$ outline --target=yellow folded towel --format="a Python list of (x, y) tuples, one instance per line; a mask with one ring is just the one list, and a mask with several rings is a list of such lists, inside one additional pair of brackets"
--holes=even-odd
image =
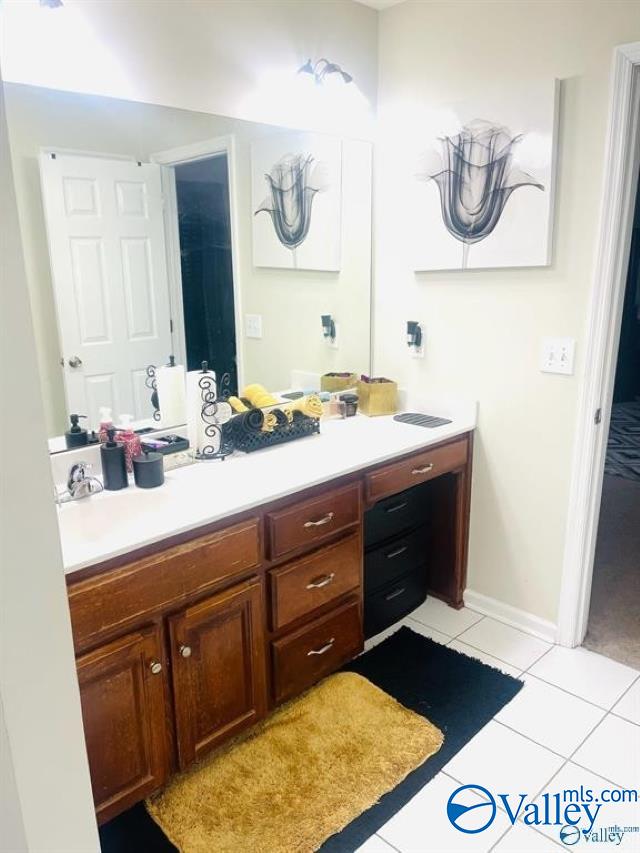
[(263, 424), (261, 430), (265, 432), (272, 432), (277, 425), (277, 418), (275, 414), (271, 413), (265, 413)]
[(263, 408), (269, 406), (276, 405), (278, 401), (275, 397), (268, 392), (261, 384), (252, 384), (245, 387), (242, 392), (242, 397), (247, 399), (256, 407)]
[(236, 413), (240, 413), (245, 412), (249, 410), (247, 406), (236, 396), (232, 396), (228, 398), (228, 402), (232, 408)]
[(315, 394), (312, 394), (305, 397), (300, 398), (292, 403), (287, 407), (291, 412), (298, 411), (309, 417), (316, 418), (320, 418), (323, 414), (323, 406), (319, 396)]

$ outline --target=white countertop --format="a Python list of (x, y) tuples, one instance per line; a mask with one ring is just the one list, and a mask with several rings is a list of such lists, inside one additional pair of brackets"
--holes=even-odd
[(374, 418), (359, 416), (343, 420), (323, 421), (319, 435), (248, 454), (236, 454), (222, 462), (203, 462), (166, 472), (164, 486), (150, 490), (139, 489), (132, 485), (124, 491), (102, 493), (60, 506), (58, 513), (64, 568), (67, 574), (173, 536), (234, 515), (353, 472), (446, 440), (474, 429), (476, 420), (475, 403), (444, 414), (443, 406), (415, 409), (452, 418), (452, 422), (441, 427), (427, 428), (395, 422), (391, 416)]

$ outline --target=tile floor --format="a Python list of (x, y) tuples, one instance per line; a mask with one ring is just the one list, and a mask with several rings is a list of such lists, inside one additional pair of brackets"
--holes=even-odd
[[(551, 853), (574, 848), (561, 843), (557, 826), (533, 828), (519, 819), (512, 825), (505, 809), (499, 806), (494, 820), (486, 830), (474, 834), (460, 833), (446, 818), (446, 803), (451, 793), (462, 784), (480, 784), (497, 793), (527, 794), (527, 799), (542, 804), (544, 795), (584, 787), (593, 789), (640, 788), (640, 672), (587, 650), (560, 648), (467, 608), (456, 611), (431, 598), (401, 623), (428, 637), (523, 680), (525, 687), (402, 809), (359, 849), (359, 853)], [(604, 804), (594, 827), (640, 826), (640, 804)], [(640, 851), (640, 832), (623, 834), (622, 843), (579, 840), (576, 850), (591, 848), (597, 853)], [(399, 627), (395, 627), (367, 641), (366, 648), (371, 648)], [(470, 790), (468, 805), (475, 804)]]

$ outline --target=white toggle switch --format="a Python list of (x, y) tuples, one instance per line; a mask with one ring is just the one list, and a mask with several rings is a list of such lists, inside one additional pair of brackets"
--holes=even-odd
[(544, 372), (568, 375), (572, 375), (574, 371), (575, 339), (571, 338), (544, 338), (542, 342), (540, 360), (540, 370)]
[(249, 338), (262, 339), (262, 316), (258, 314), (245, 314), (245, 336)]

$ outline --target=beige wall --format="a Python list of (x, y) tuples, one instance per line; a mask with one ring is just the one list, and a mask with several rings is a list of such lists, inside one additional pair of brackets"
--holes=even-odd
[[(640, 8), (635, 0), (532, 2), (505, 0), (501, 2), (417, 2), (409, 0), (380, 14), (379, 121), (386, 144), (380, 152), (381, 176), (377, 191), (374, 363), (376, 371), (401, 377), (413, 388), (435, 396), (440, 393), (479, 399), (480, 417), (474, 466), (469, 573), (470, 588), (551, 621), (556, 619), (564, 544), (571, 459), (576, 427), (576, 401), (583, 374), (584, 334), (600, 202), (610, 66), (614, 45), (640, 39)], [(528, 78), (561, 78), (560, 133), (553, 264), (548, 268), (414, 274), (398, 215), (402, 199), (395, 197), (389, 166), (402, 136), (414, 110), (469, 99), (487, 88), (513, 96)], [(577, 338), (576, 374), (572, 378), (540, 373), (537, 364), (542, 336), (569, 336)], [(426, 358), (422, 361), (409, 361), (401, 330), (406, 319), (423, 320), (426, 330)]]
[[(0, 220), (1, 269), (0, 292), (0, 418), (0, 616), (0, 750), (2, 801), (0, 831), (0, 849), (11, 851), (90, 853), (99, 849), (82, 725), (67, 596), (62, 564), (50, 466), (46, 447), (43, 408), (35, 378), (37, 367), (10, 162), (6, 155), (8, 143), (0, 78), (0, 196), (3, 205)], [(20, 416), (21, 452), (8, 437), (15, 433), (16, 413)]]
[[(273, 389), (288, 387), (292, 368), (319, 373), (331, 370), (351, 370), (359, 373), (369, 371), (371, 248), (371, 142), (345, 139), (343, 143), (342, 239), (341, 271), (336, 273), (263, 269), (254, 267), (252, 258), (251, 141), (272, 133), (282, 132), (282, 128), (191, 111), (9, 83), (5, 87), (9, 131), (19, 214), (25, 248), (26, 269), (33, 312), (43, 397), (49, 435), (60, 435), (68, 427), (55, 310), (39, 176), (38, 152), (44, 147), (136, 157), (147, 162), (153, 153), (232, 134), (235, 144), (235, 187), (238, 230), (238, 283), (242, 313), (257, 313), (263, 316), (263, 339), (247, 339), (241, 333), (238, 343), (246, 382), (260, 382)], [(330, 349), (322, 339), (320, 315), (329, 312), (340, 322), (339, 349)]]
[[(61, 8), (42, 11), (37, 0), (3, 0), (1, 12), (5, 25), (0, 34), (5, 80), (124, 98), (296, 127), (301, 126), (299, 105), (291, 96), (292, 73), (309, 58), (328, 57), (347, 66), (370, 109), (374, 110), (377, 81), (377, 12), (352, 0), (128, 0), (65, 0)], [(308, 116), (310, 122), (323, 123), (327, 116), (318, 112)], [(340, 116), (341, 125), (352, 117), (347, 113)]]

